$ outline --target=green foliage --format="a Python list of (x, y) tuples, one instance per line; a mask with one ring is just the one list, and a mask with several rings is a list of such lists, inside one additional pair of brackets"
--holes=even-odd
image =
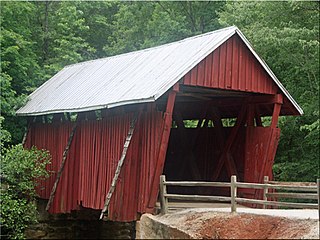
[(290, 1), (288, 2), (228, 2), (225, 6), (224, 10), (219, 13), (219, 19), (221, 24), (225, 26), (230, 25), (237, 25), (244, 33), (255, 48), (258, 53), (267, 63), (275, 73), (282, 83), (299, 103), (302, 107), (305, 113), (303, 117), (291, 117), (281, 118), (280, 127), (282, 131), (274, 169), (275, 176), (278, 180), (303, 181), (315, 181), (319, 174), (319, 60), (319, 2), (304, 2)]
[(3, 125), (4, 118), (1, 115), (0, 117), (0, 151), (4, 148), (4, 144), (9, 142), (11, 141), (11, 137), (10, 132), (5, 129), (4, 129), (2, 125)]
[(137, 50), (162, 44), (182, 39), (189, 36), (214, 30), (220, 27), (215, 12), (225, 4), (222, 2), (163, 2), (134, 2), (118, 3), (118, 10), (115, 14), (110, 28), (113, 33), (108, 37), (108, 41), (104, 48), (107, 55), (112, 55)]
[[(33, 179), (42, 179), (49, 176), (46, 170), (46, 165), (49, 164), (50, 160), (48, 153), (44, 151), (40, 151), (33, 147), (31, 150), (25, 150), (21, 144), (7, 148), (9, 149), (4, 148), (4, 143), (10, 141), (10, 133), (0, 127), (1, 162), (0, 177), (1, 175), (1, 185), (0, 189), (1, 193), (0, 203), (1, 209), (0, 208), (1, 214), (0, 222), (2, 235), (7, 235), (11, 238), (23, 238), (24, 229), (30, 224), (35, 223), (37, 219), (37, 213), (35, 201), (36, 197), (35, 186), (36, 188), (36, 183)], [(3, 120), (3, 117), (0, 117), (0, 124)]]
[(13, 239), (24, 239), (24, 230), (29, 224), (36, 223), (37, 215), (37, 211), (36, 206), (33, 202), (29, 202), (25, 199), (18, 199), (13, 196), (7, 192), (2, 190), (0, 202), (1, 204), (1, 227), (2, 235), (7, 235)]

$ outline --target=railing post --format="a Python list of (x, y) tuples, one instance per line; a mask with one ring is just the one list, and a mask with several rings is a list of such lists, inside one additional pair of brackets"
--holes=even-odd
[(236, 175), (232, 175), (231, 178), (231, 212), (236, 212), (237, 205), (236, 205), (237, 189), (237, 185), (236, 187), (237, 180)]
[[(268, 187), (264, 187), (263, 196), (263, 200), (266, 201), (267, 201)], [(268, 176), (264, 176), (264, 183), (263, 181), (264, 184), (268, 183), (269, 179), (269, 177)], [(266, 207), (266, 204), (263, 204), (263, 209), (267, 208)]]
[(318, 216), (320, 220), (320, 179), (317, 179), (317, 188), (318, 202)]
[(167, 192), (166, 190), (166, 186), (165, 181), (166, 183), (165, 175), (161, 175), (160, 178), (160, 202), (161, 210), (161, 214), (166, 214), (168, 211), (168, 199), (164, 196)]

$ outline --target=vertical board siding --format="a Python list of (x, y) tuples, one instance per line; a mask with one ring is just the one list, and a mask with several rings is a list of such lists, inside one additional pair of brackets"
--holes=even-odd
[[(280, 128), (264, 127), (247, 127), (246, 130), (245, 153), (244, 172), (244, 182), (262, 183), (264, 176), (269, 176), (269, 179), (272, 180), (272, 168), (278, 144), (280, 135)], [(252, 198), (262, 198), (262, 190), (260, 191), (249, 189), (244, 190), (240, 190), (245, 194), (245, 197)]]
[(210, 54), (196, 66), (192, 70), (187, 73), (183, 79), (183, 84), (187, 85), (214, 88), (253, 92), (269, 94), (276, 94), (278, 88), (274, 82), (260, 64), (250, 51), (238, 36), (235, 35), (228, 40)]
[[(125, 140), (133, 114), (123, 114), (117, 116), (113, 116), (100, 120), (91, 120), (79, 122), (66, 162), (65, 167), (60, 179), (50, 213), (66, 213), (78, 209), (80, 205), (87, 208), (102, 209), (104, 204), (105, 197), (111, 185), (118, 161), (120, 158)], [(151, 182), (155, 169), (161, 134), (163, 127), (163, 113), (154, 110), (141, 114), (138, 120), (116, 188), (110, 203), (108, 215), (111, 220), (118, 221), (132, 221), (137, 219), (138, 213), (145, 213), (151, 190)], [(35, 124), (30, 127), (25, 145), (26, 149), (35, 146), (41, 149), (46, 149), (52, 154), (52, 163), (47, 169), (53, 173), (48, 180), (40, 181), (37, 191), (41, 198), (48, 199), (60, 165), (63, 152), (74, 123), (62, 122), (58, 124)]]

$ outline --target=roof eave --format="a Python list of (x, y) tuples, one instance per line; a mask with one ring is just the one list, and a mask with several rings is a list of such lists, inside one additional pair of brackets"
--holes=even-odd
[(67, 112), (72, 113), (76, 113), (90, 111), (105, 109), (110, 109), (116, 107), (133, 104), (146, 103), (155, 101), (155, 97), (149, 97), (151, 98), (141, 99), (129, 100), (110, 104), (104, 105), (99, 105), (81, 108), (67, 109), (61, 109), (51, 110), (36, 112), (29, 113), (25, 112), (18, 112), (21, 110), (19, 110), (15, 113), (19, 116), (38, 116), (52, 114)]

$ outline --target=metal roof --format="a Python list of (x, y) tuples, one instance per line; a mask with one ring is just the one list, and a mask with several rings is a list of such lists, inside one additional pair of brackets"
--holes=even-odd
[(266, 64), (255, 52), (248, 41), (236, 26), (229, 27), (156, 47), (114, 56), (75, 64), (65, 67), (31, 94), (26, 105), (17, 111), (17, 115), (39, 115), (63, 112), (78, 112), (108, 108), (135, 103), (152, 102), (156, 100), (161, 96), (185, 75), (189, 71), (208, 55), (234, 34), (238, 34), (271, 77), (299, 112), (301, 115), (303, 111), (283, 86)]

